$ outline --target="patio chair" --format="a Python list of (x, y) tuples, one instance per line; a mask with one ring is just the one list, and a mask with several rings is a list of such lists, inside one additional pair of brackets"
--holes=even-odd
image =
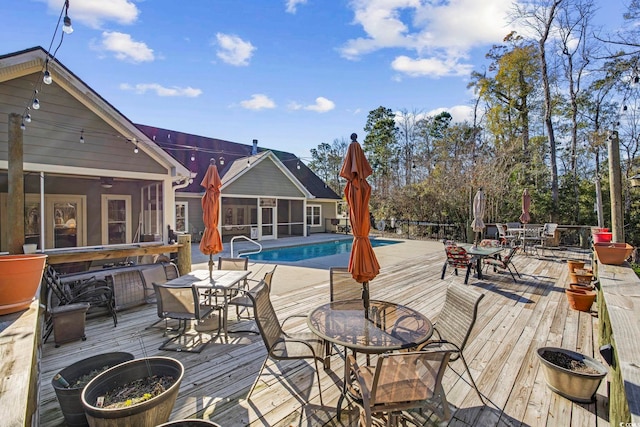
[(441, 279), (444, 279), (447, 267), (448, 266), (452, 267), (456, 276), (458, 275), (458, 268), (462, 268), (466, 269), (466, 273), (464, 283), (467, 284), (472, 269), (475, 268), (475, 260), (473, 256), (466, 251), (464, 247), (453, 245), (445, 245), (446, 259), (442, 269)]
[[(248, 290), (242, 290), (235, 296), (229, 300), (228, 305), (232, 305), (236, 307), (236, 315), (238, 319), (252, 319), (253, 317), (249, 315), (243, 316), (242, 313), (247, 312), (248, 313), (253, 310), (253, 301), (249, 295), (251, 293), (255, 293), (259, 285), (264, 281), (270, 293), (273, 278), (277, 265), (270, 271), (266, 272), (262, 280), (258, 282), (258, 284)], [(237, 332), (258, 333), (260, 332), (252, 330), (234, 330), (229, 332), (239, 333)]]
[[(473, 387), (484, 405), (485, 402), (472, 376), (464, 356), (463, 352), (476, 321), (479, 303), (485, 295), (472, 289), (455, 284), (450, 284), (447, 289), (444, 304), (434, 324), (434, 332), (437, 338), (427, 341), (418, 348), (423, 351), (439, 351), (446, 350), (453, 351), (449, 361), (461, 360)], [(452, 368), (455, 373), (463, 380), (463, 376)]]
[[(170, 329), (170, 331), (178, 333), (162, 343), (158, 350), (184, 351), (198, 353), (211, 341), (202, 342), (200, 334), (187, 336), (187, 328), (194, 320), (201, 321), (209, 317), (216, 311), (218, 316), (218, 325), (217, 332), (219, 336), (221, 328), (222, 306), (201, 304), (200, 289), (197, 285), (186, 287), (178, 287), (154, 282), (153, 287), (156, 292), (159, 315), (164, 319), (174, 319), (179, 321), (178, 329)], [(169, 329), (166, 329), (163, 335), (166, 336)]]
[(542, 228), (540, 244), (535, 246), (536, 253), (539, 249), (542, 252), (547, 248), (558, 246), (555, 236), (556, 230), (559, 224), (555, 223), (545, 223)]
[[(348, 356), (346, 363), (346, 391), (360, 411), (359, 426), (368, 427), (373, 426), (374, 416), (383, 418), (387, 425), (398, 425), (399, 420), (411, 415), (406, 410), (417, 408), (427, 408), (434, 412), (442, 421), (448, 421), (451, 416), (448, 403), (442, 385), (442, 378), (453, 350), (435, 351), (416, 351), (400, 353), (387, 353), (379, 356), (375, 367), (359, 365), (353, 356)], [(382, 424), (379, 420), (375, 420), (376, 425)]]
[(269, 286), (263, 281), (255, 288), (254, 292), (248, 293), (253, 302), (256, 323), (258, 327), (267, 351), (267, 355), (261, 367), (257, 377), (248, 394), (247, 400), (249, 400), (269, 359), (278, 360), (290, 360), (313, 359), (321, 404), (323, 406), (318, 361), (323, 361), (325, 369), (328, 368), (328, 358), (323, 356), (325, 344), (322, 339), (310, 332), (289, 333), (284, 331), (284, 326), (289, 319), (296, 317), (306, 319), (307, 315), (299, 315), (289, 316), (281, 324), (270, 299)]
[[(57, 306), (79, 303), (89, 303), (91, 307), (104, 307), (112, 317), (114, 326), (117, 326), (117, 315), (115, 309), (115, 300), (113, 290), (106, 281), (92, 277), (64, 284), (56, 271), (51, 265), (47, 265), (43, 273), (42, 281), (47, 289), (47, 310), (51, 313), (51, 309)], [(53, 325), (49, 316), (46, 323), (43, 341), (45, 343), (52, 331)]]
[(519, 246), (512, 246), (507, 255), (503, 257), (494, 257), (496, 258), (488, 257), (483, 259), (483, 262), (488, 269), (491, 265), (494, 269), (495, 272), (497, 268), (504, 270), (508, 270), (512, 277), (515, 283), (518, 283), (513, 273), (514, 270), (519, 277), (521, 277), (514, 264), (513, 263), (513, 259), (519, 249)]

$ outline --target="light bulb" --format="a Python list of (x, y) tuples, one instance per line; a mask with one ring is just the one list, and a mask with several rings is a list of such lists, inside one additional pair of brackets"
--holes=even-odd
[(80, 143), (83, 143), (84, 145), (85, 141), (83, 135), (83, 129), (81, 132), (80, 139)]
[(134, 153), (137, 154), (139, 151), (137, 144), (134, 149)]
[(20, 130), (25, 130), (26, 128), (25, 123), (24, 125), (24, 120), (21, 124), (20, 128), (22, 129)]
[(24, 122), (29, 123), (30, 123), (32, 119), (31, 120), (31, 116), (30, 114), (26, 114), (26, 116), (24, 118)]
[(192, 153), (190, 159), (192, 162), (195, 161), (195, 154)]
[(43, 80), (44, 83), (48, 85), (50, 85), (52, 82), (52, 78), (50, 73), (47, 69), (44, 73)]
[(63, 21), (63, 25), (62, 30), (65, 34), (71, 34), (73, 31), (70, 18), (67, 16), (65, 16)]
[(40, 107), (39, 100), (36, 98), (35, 97), (32, 104), (32, 108), (36, 110), (38, 110)]
[(219, 163), (220, 165), (224, 165), (224, 157), (221, 156), (219, 159)]
[(300, 170), (300, 165), (298, 161), (296, 168), (297, 167), (298, 170)]
[(251, 165), (249, 158), (247, 161), (247, 166), (248, 168), (252, 166)]

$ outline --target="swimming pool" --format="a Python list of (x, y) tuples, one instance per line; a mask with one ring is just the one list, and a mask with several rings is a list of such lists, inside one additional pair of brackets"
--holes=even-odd
[[(346, 240), (337, 240), (328, 242), (304, 245), (268, 249), (256, 254), (246, 255), (249, 259), (257, 261), (274, 261), (291, 262), (305, 260), (312, 258), (349, 253), (352, 246), (352, 239)], [(385, 246), (400, 243), (400, 241), (371, 239), (371, 243), (373, 247)]]

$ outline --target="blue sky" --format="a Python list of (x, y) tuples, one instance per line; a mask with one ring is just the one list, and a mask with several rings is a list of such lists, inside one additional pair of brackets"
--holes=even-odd
[[(55, 57), (134, 123), (138, 123), (247, 144), (257, 138), (260, 146), (291, 152), (306, 160), (311, 149), (357, 132), (363, 140), (367, 114), (377, 106), (431, 114), (447, 109), (457, 121), (469, 117), (472, 95), (466, 88), (470, 72), (486, 66), (485, 53), (512, 29), (507, 18), (513, 0), (349, 0), (69, 0), (68, 13), (75, 31), (65, 37)], [(4, 17), (0, 32), (0, 55), (37, 46), (54, 51), (60, 39), (55, 30), (64, 0), (1, 0), (0, 15)], [(623, 2), (599, 0), (598, 22), (619, 23)]]

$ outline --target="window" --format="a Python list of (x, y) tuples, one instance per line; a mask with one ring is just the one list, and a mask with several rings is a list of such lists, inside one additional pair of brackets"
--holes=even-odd
[(188, 202), (175, 202), (175, 231), (181, 233), (185, 233), (189, 230), (188, 217)]
[(320, 226), (321, 214), (321, 206), (319, 205), (307, 205), (307, 216), (306, 214), (307, 220), (307, 225), (312, 226)]
[(131, 242), (131, 196), (125, 195), (102, 195), (102, 240), (103, 244), (122, 244)]

